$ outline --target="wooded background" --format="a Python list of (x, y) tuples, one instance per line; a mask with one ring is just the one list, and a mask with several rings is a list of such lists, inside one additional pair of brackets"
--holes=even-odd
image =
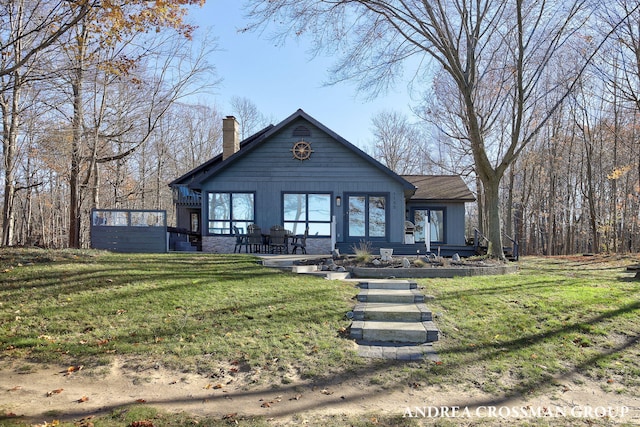
[[(3, 134), (2, 245), (36, 245), (52, 248), (88, 246), (89, 211), (93, 208), (164, 209), (172, 225), (173, 204), (168, 182), (221, 152), (221, 118), (232, 113), (240, 121), (244, 138), (267, 124), (266, 116), (247, 98), (230, 99), (233, 111), (219, 111), (215, 105), (203, 101), (224, 76), (217, 76), (211, 54), (217, 48), (212, 38), (195, 43), (183, 7), (198, 1), (165, 2), (168, 8), (159, 8), (155, 2), (0, 0), (0, 104)], [(528, 126), (540, 128), (509, 165), (500, 184), (500, 209), (504, 233), (519, 240), (522, 254), (567, 254), (587, 252), (638, 252), (640, 248), (640, 125), (640, 15), (637, 2), (619, 1), (585, 15), (561, 44), (554, 45), (554, 60), (544, 57), (546, 72), (536, 75), (536, 85), (565, 88), (562, 97), (551, 91), (530, 108), (535, 109), (544, 103), (557, 105), (544, 122), (534, 114), (527, 115)], [(389, 109), (371, 118), (374, 139), (365, 150), (400, 174), (461, 174), (478, 196), (478, 205), (469, 206), (468, 233), (472, 237), (473, 228), (487, 229), (483, 190), (468, 141), (452, 131), (459, 105), (452, 97), (452, 81), (435, 65), (428, 76), (421, 77), (413, 117)], [(513, 130), (497, 117), (492, 117), (490, 150), (498, 156), (506, 149)], [(538, 28), (546, 27), (547, 11), (539, 14)], [(495, 91), (502, 90), (500, 74), (494, 74)], [(483, 103), (482, 92), (474, 94), (474, 103)], [(573, 73), (571, 82), (558, 78)], [(487, 91), (485, 101), (494, 102)]]

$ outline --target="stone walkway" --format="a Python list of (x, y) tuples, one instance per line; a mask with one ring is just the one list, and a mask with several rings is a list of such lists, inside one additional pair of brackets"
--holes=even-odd
[[(436, 352), (433, 347), (433, 342), (438, 340), (439, 333), (432, 319), (431, 313), (424, 303), (424, 295), (418, 290), (415, 282), (407, 280), (387, 279), (358, 279), (359, 292), (358, 301), (353, 311), (353, 322), (351, 328), (351, 336), (357, 343), (359, 356), (369, 358), (391, 359), (400, 361), (439, 360)], [(319, 271), (315, 265), (294, 265), (296, 260), (301, 259), (300, 255), (262, 256), (263, 265), (270, 267), (285, 268), (296, 273), (317, 275), (332, 280), (343, 280), (356, 281), (346, 273), (327, 271)], [(312, 258), (323, 259), (327, 256), (312, 256), (304, 255), (305, 259)]]
[(360, 281), (359, 285), (360, 291), (357, 297), (358, 301), (353, 312), (353, 322), (351, 328), (351, 337), (355, 339), (358, 345), (358, 354), (363, 357), (391, 359), (409, 361), (427, 359), (437, 361), (438, 357), (433, 347), (432, 343), (438, 340), (439, 332), (433, 322), (431, 313), (424, 303), (424, 295), (418, 290), (415, 282), (404, 280), (380, 280), (373, 279)]
[(359, 357), (372, 358), (392, 359), (402, 361), (407, 361), (430, 360), (435, 362), (439, 361), (439, 357), (433, 347), (433, 343), (415, 344), (407, 344), (383, 342), (360, 342), (358, 345), (358, 353)]

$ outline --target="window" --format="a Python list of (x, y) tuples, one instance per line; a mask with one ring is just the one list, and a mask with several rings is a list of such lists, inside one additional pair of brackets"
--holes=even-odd
[(93, 226), (120, 227), (166, 227), (166, 211), (118, 210), (92, 210), (92, 222)]
[(209, 234), (232, 234), (232, 227), (236, 226), (242, 231), (246, 231), (248, 225), (254, 222), (254, 193), (208, 193), (209, 210), (208, 221), (208, 230)]
[(304, 234), (305, 228), (309, 227), (309, 235), (316, 236), (330, 236), (331, 230), (331, 194), (304, 194), (284, 193), (283, 198), (284, 226), (294, 234)]
[(365, 194), (354, 194), (347, 196), (348, 219), (347, 226), (347, 235), (349, 240), (364, 239), (382, 240), (386, 238), (387, 232), (387, 198), (385, 195)]
[(164, 212), (131, 212), (131, 226), (139, 226), (160, 227), (165, 226), (164, 216)]

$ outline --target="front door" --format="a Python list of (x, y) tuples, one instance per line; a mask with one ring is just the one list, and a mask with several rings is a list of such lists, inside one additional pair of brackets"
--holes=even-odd
[(201, 233), (200, 226), (200, 212), (198, 211), (191, 211), (190, 214), (190, 231), (194, 233)]
[(356, 242), (362, 240), (366, 241), (373, 240), (387, 240), (387, 196), (379, 194), (350, 194), (346, 196), (347, 200), (346, 219), (346, 240)]

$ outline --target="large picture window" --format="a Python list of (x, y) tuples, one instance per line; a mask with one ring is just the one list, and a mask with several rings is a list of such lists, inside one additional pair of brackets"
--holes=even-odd
[(254, 193), (208, 193), (208, 199), (209, 212), (208, 219), (208, 230), (209, 234), (232, 234), (232, 227), (234, 226), (239, 228), (241, 232), (246, 232), (248, 225), (254, 222), (254, 211)]
[(387, 233), (387, 195), (363, 194), (347, 195), (348, 218), (347, 227), (347, 235), (350, 240), (360, 239), (381, 240), (385, 240)]
[(305, 228), (309, 227), (309, 235), (314, 236), (330, 236), (331, 230), (331, 194), (284, 193), (283, 199), (284, 226), (294, 234), (304, 234)]

